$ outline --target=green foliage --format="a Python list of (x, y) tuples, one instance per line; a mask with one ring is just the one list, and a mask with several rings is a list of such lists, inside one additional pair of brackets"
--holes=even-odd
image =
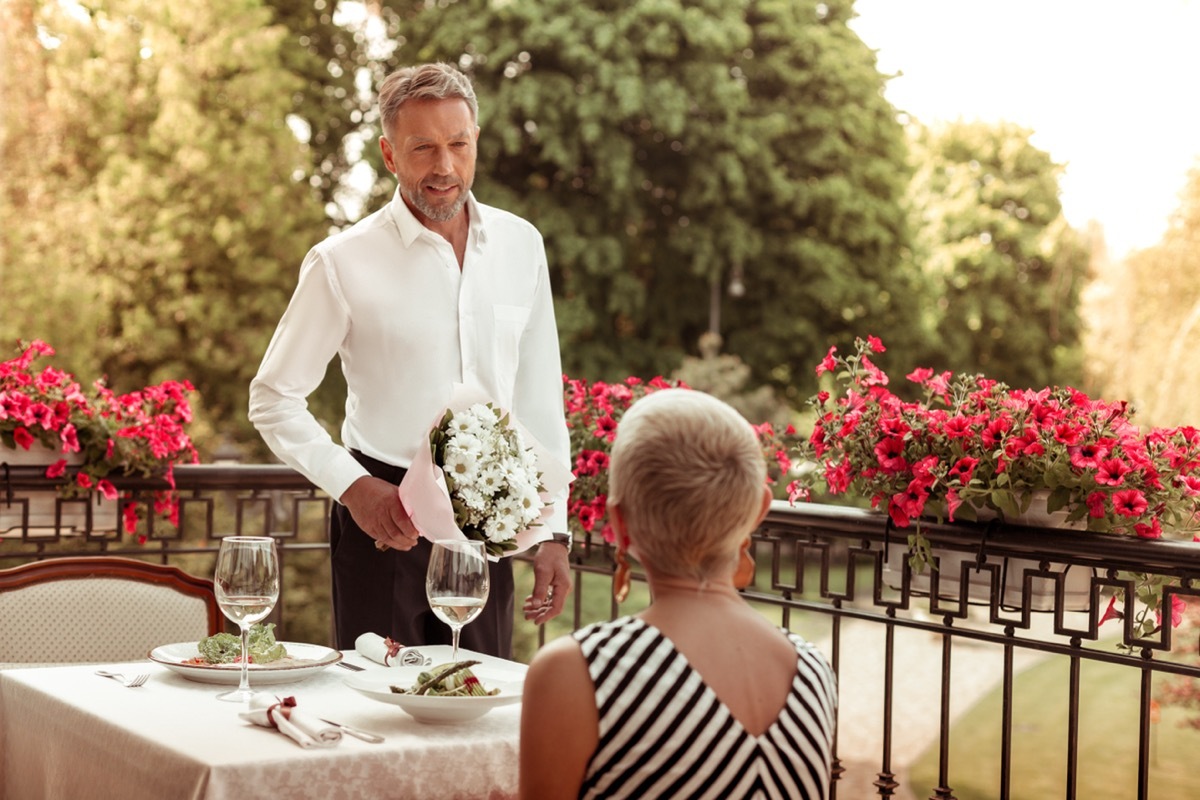
[[(355, 220), (347, 218), (353, 212), (345, 207), (347, 177), (353, 165), (354, 150), (348, 147), (347, 137), (353, 137), (373, 114), (372, 98), (357, 90), (354, 76), (368, 64), (366, 31), (333, 22), (340, 6), (353, 4), (330, 0), (262, 0), (273, 11), (273, 23), (287, 28), (287, 37), (278, 50), (282, 66), (302, 81), (292, 95), (291, 119), (301, 121), (302, 139), (308, 146), (309, 163), (303, 170), (307, 183), (318, 191), (331, 222), (339, 227)], [(377, 137), (368, 133), (364, 138), (370, 143)]]
[(1111, 391), (1140, 403), (1145, 417), (1157, 425), (1195, 424), (1200, 417), (1200, 367), (1194, 354), (1194, 344), (1200, 325), (1200, 287), (1194, 277), (1200, 273), (1200, 165), (1191, 171), (1178, 206), (1160, 243), (1135, 253), (1105, 276), (1101, 275), (1102, 301), (1096, 309), (1099, 323), (1091, 336), (1094, 375)]
[[(750, 366), (754, 381), (790, 391), (812, 378), (807, 368), (834, 338), (869, 327), (919, 337), (911, 278), (896, 269), (907, 235), (900, 202), (907, 179), (903, 134), (882, 92), (872, 53), (847, 26), (851, 2), (623, 0), (555, 0), (490, 3), (453, 0), (436, 4), (392, 3), (404, 41), (388, 67), (428, 60), (455, 62), (473, 75), (481, 99), (478, 195), (533, 220), (546, 236), (556, 290), (565, 369), (575, 376), (613, 381), (629, 374), (669, 374), (708, 329), (715, 286), (728, 350)], [(724, 296), (723, 287), (735, 280), (745, 288), (740, 296)]]
[(38, 115), (38, 129), (6, 129), (5, 155), (15, 168), (0, 179), (0, 203), (6, 219), (21, 219), (20, 226), (4, 226), (6, 300), (14, 298), (0, 323), (0, 339), (44, 338), (85, 374), (105, 373), (116, 390), (186, 377), (197, 386), (202, 413), (234, 434), (244, 430), (247, 387), (285, 303), (303, 252), (326, 230), (319, 206), (307, 186), (294, 180), (306, 164), (305, 150), (285, 123), (299, 81), (285, 70), (280, 56), (285, 30), (268, 25), (270, 15), (256, 0), (214, 0), (196, 7), (131, 0), (100, 0), (85, 7), (35, 2), (37, 33), (30, 26), (17, 32), (31, 69), (20, 77), (26, 109)]
[(1063, 221), (1058, 194), (1059, 168), (1045, 152), (1030, 144), (1030, 132), (1011, 124), (959, 123), (928, 130), (917, 128), (912, 139), (914, 163), (919, 164), (910, 195), (919, 227), (917, 256), (934, 286), (941, 287), (934, 318), (943, 350), (935, 367), (958, 372), (983, 372), (1018, 388), (1077, 383), (1081, 379), (1077, 354), (1082, 333), (1078, 296), (1088, 270), (1088, 254), (1077, 234)]
[(750, 368), (737, 356), (719, 353), (720, 340), (711, 333), (701, 336), (701, 357), (685, 357), (680, 367), (670, 377), (694, 389), (706, 392), (730, 404), (746, 419), (756, 424), (769, 423), (778, 430), (783, 430), (794, 421), (795, 414), (770, 385), (753, 385), (750, 380)]

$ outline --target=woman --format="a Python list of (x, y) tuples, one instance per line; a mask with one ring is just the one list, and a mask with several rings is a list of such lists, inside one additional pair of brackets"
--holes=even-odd
[(826, 660), (813, 646), (765, 621), (736, 591), (754, 578), (749, 537), (765, 516), (771, 501), (761, 449), (750, 425), (729, 406), (699, 391), (668, 388), (639, 399), (621, 419), (611, 458), (608, 508), (618, 541), (618, 569), (613, 588), (620, 600), (628, 586), (627, 550), (642, 563), (651, 592), (652, 604), (638, 615), (592, 625), (550, 643), (535, 656), (525, 682), (521, 730), (521, 796), (527, 800), (563, 798), (827, 798), (836, 701), (834, 678)]

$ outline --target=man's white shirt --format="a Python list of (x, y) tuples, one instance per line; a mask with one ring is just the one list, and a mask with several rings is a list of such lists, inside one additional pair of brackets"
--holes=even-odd
[[(387, 206), (312, 248), (302, 264), (298, 284), (250, 387), (249, 417), (273, 452), (335, 499), (367, 472), (346, 450), (347, 446), (393, 466), (408, 467), (418, 447), (428, 447), (428, 429), (440, 419), (456, 382), (476, 386), (513, 415), (569, 469), (570, 447), (564, 418), (561, 362), (543, 240), (533, 224), (468, 197), (469, 233), (461, 271), (450, 242), (421, 224), (397, 194)], [(328, 363), (339, 354), (348, 389), (340, 446), (307, 409), (306, 397), (323, 381)], [(566, 490), (555, 501), (548, 528), (556, 532), (566, 531)]]

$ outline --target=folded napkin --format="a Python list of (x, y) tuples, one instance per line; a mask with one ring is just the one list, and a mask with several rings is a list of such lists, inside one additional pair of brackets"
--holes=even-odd
[(299, 710), (294, 697), (277, 698), (268, 694), (256, 694), (249, 701), (250, 710), (238, 713), (241, 718), (260, 726), (276, 728), (304, 748), (317, 747), (332, 747), (340, 741), (342, 734), (340, 728), (326, 723)]
[(426, 664), (426, 657), (415, 648), (405, 647), (389, 638), (382, 637), (373, 633), (365, 633), (356, 638), (355, 647), (358, 654), (370, 660), (385, 666), (421, 666)]

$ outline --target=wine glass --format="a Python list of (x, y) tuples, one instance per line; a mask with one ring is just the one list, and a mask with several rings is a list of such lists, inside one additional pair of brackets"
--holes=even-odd
[(488, 560), (483, 542), (463, 540), (433, 541), (426, 581), (426, 593), (434, 614), (452, 628), (452, 660), (457, 661), (460, 630), (481, 613), (489, 595), (489, 577)]
[(241, 670), (239, 688), (218, 695), (218, 699), (237, 702), (249, 700), (254, 694), (249, 685), (248, 672), (250, 627), (266, 617), (277, 602), (280, 589), (279, 563), (274, 538), (230, 536), (221, 539), (214, 579), (216, 599), (225, 616), (238, 625), (241, 632)]

